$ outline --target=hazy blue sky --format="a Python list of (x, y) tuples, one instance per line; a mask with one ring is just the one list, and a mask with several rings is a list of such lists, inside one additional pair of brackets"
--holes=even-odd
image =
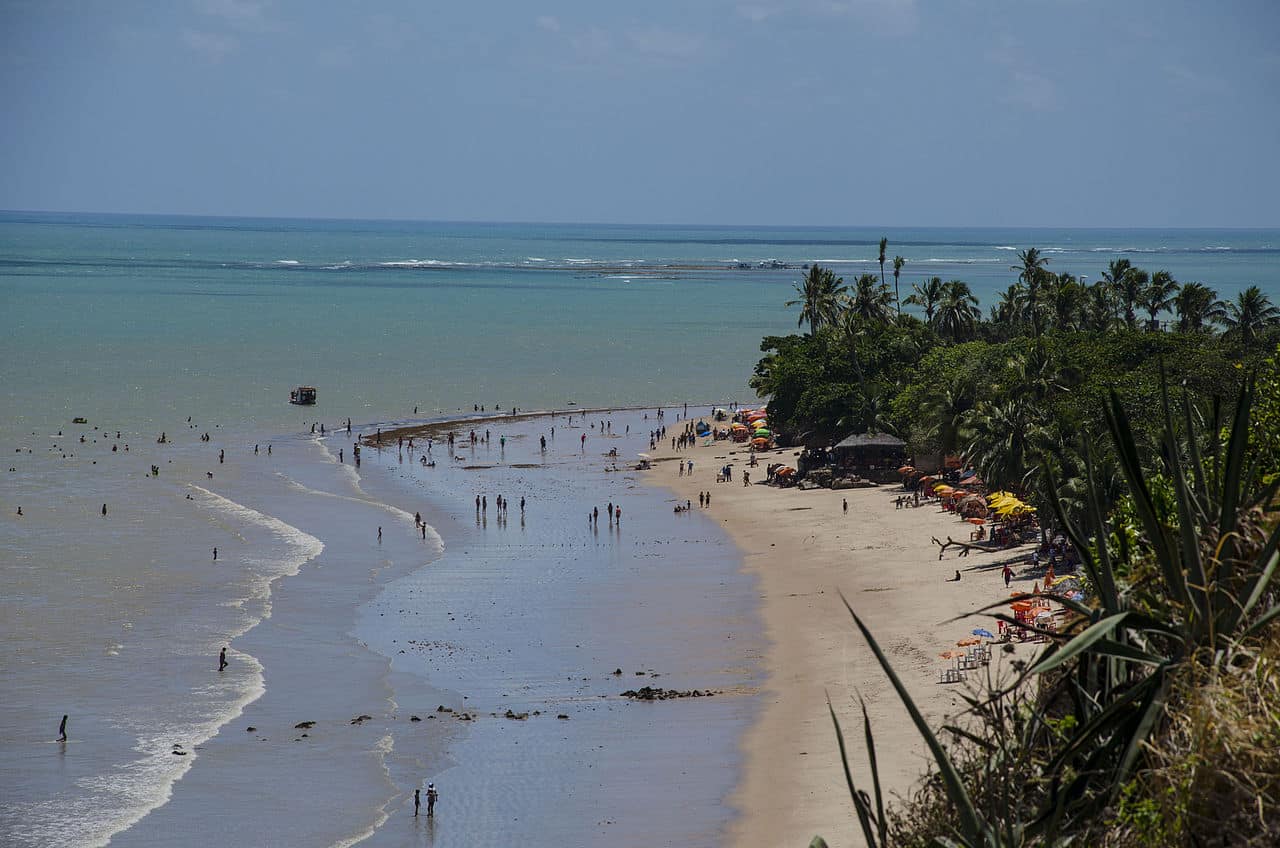
[(1280, 2), (1091, 0), (815, 0), (686, 0), (682, 2), (320, 2), (316, 0), (200, 0), (81, 2), (0, 0), (0, 208), (244, 215), (494, 220), (889, 225), (1280, 226)]

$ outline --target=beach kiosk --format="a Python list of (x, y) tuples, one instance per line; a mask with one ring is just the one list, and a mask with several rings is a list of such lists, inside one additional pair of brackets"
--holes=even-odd
[(832, 448), (836, 468), (842, 473), (851, 473), (876, 482), (896, 482), (899, 478), (897, 469), (906, 463), (906, 445), (903, 440), (885, 433), (862, 433), (850, 435)]
[(290, 392), (290, 398), (289, 403), (297, 405), (315, 405), (317, 401), (317, 388), (310, 386), (300, 386)]

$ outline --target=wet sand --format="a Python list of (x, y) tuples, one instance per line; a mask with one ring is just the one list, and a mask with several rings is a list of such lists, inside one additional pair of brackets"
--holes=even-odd
[[(692, 502), (694, 511), (714, 518), (744, 553), (744, 568), (759, 579), (761, 612), (769, 644), (763, 661), (768, 675), (761, 712), (742, 742), (745, 769), (732, 801), (742, 813), (730, 830), (728, 844), (749, 848), (804, 844), (818, 834), (834, 845), (859, 845), (863, 841), (845, 783), (826, 699), (828, 693), (849, 741), (855, 780), (870, 789), (858, 696), (865, 699), (875, 734), (882, 781), (888, 792), (906, 794), (928, 766), (926, 748), (840, 600), (842, 592), (887, 653), (925, 717), (935, 729), (961, 707), (959, 686), (938, 684), (939, 670), (949, 664), (938, 656), (977, 627), (995, 628), (991, 620), (946, 621), (1006, 595), (1001, 564), (1024, 556), (1019, 549), (957, 558), (953, 549), (941, 563), (931, 537), (966, 539), (972, 527), (933, 505), (898, 510), (892, 501), (902, 490), (895, 486), (837, 491), (780, 489), (762, 485), (768, 462), (794, 462), (795, 449), (760, 453), (758, 467), (748, 469), (746, 447), (722, 441), (674, 452), (669, 437), (681, 431), (682, 424), (669, 424), (667, 444), (654, 451), (655, 465), (644, 479)], [(732, 482), (715, 483), (718, 468), (733, 464)], [(676, 461), (694, 459), (693, 475), (679, 476)], [(700, 510), (697, 493), (710, 491), (713, 505)], [(754, 484), (743, 487), (742, 471), (749, 470)], [(948, 582), (958, 568), (962, 581)], [(1013, 584), (1026, 590), (1030, 578)]]

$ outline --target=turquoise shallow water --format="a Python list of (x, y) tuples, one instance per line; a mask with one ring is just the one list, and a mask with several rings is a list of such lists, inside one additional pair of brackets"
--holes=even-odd
[[(668, 722), (612, 702), (611, 665), (654, 668), (682, 686), (749, 684), (755, 671), (713, 652), (695, 662), (670, 647), (681, 639), (710, 642), (693, 623), (750, 631), (751, 584), (734, 576), (734, 554), (709, 521), (668, 527), (669, 506), (624, 478), (599, 474), (599, 457), (560, 456), (546, 468), (525, 427), (493, 469), (433, 474), (384, 454), (354, 477), (342, 438), (312, 439), (309, 425), (352, 419), (358, 427), (495, 405), (537, 408), (743, 398), (762, 335), (793, 330), (795, 315), (782, 307), (805, 261), (831, 262), (847, 278), (873, 268), (878, 230), (558, 226), (279, 221), (0, 214), (0, 457), (0, 633), (8, 647), (0, 671), (7, 709), (0, 716), (0, 842), (26, 845), (135, 844), (170, 844), (183, 821), (214, 821), (225, 805), (242, 811), (234, 831), (200, 830), (206, 844), (233, 844), (275, 827), (301, 844), (335, 844), (373, 832), (373, 844), (465, 844), (469, 834), (391, 829), (417, 776), (447, 774), (455, 810), (498, 838), (598, 839), (643, 827), (626, 797), (689, 807), (663, 824), (662, 842), (714, 845), (735, 767), (731, 741), (750, 713), (750, 697), (711, 706), (678, 705), (687, 731), (714, 713), (718, 733), (684, 738)], [(1279, 300), (1280, 232), (897, 230), (889, 249), (909, 259), (902, 288), (926, 275), (969, 279), (984, 304), (1011, 281), (1015, 247), (1042, 246), (1055, 268), (1095, 278), (1115, 255), (1213, 285), (1226, 297), (1255, 282)], [(503, 704), (582, 707), (565, 726), (492, 723), (428, 736), (409, 732), (397, 703)], [(465, 507), (479, 485), (536, 497), (540, 516), (530, 528), (473, 526)], [(307, 828), (294, 827), (244, 786), (285, 781), (305, 772)], [(577, 518), (590, 500), (627, 499), (634, 537), (584, 536)], [(307, 750), (288, 733), (303, 704), (333, 725), (366, 711), (376, 719), (344, 735), (330, 729)], [(444, 539), (371, 541), (372, 524), (398, 527), (409, 504), (418, 504)], [(435, 650), (398, 652), (438, 626), (490, 652), (463, 663)], [(548, 791), (572, 792), (577, 810), (608, 809), (607, 817), (545, 815)], [(696, 747), (716, 769), (691, 772), (664, 751)], [(283, 402), (299, 382), (320, 386), (320, 405), (302, 409)], [(231, 674), (210, 671), (218, 646), (232, 642)], [(71, 713), (72, 744), (51, 743), (61, 713)], [(538, 762), (557, 763), (556, 779), (540, 783)], [(337, 780), (325, 767), (337, 761), (359, 779)], [(547, 598), (574, 600), (547, 619)], [(250, 721), (269, 730), (262, 742), (242, 729)], [(583, 639), (550, 639), (565, 624)], [(505, 618), (488, 616), (485, 602), (501, 602)], [(675, 599), (646, 592), (678, 585)], [(624, 598), (623, 615), (599, 611)], [(626, 457), (644, 443), (620, 439)], [(537, 755), (513, 757), (515, 740)]]

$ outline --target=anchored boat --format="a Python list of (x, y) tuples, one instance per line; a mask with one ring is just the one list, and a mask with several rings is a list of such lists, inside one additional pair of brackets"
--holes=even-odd
[(317, 388), (309, 386), (300, 386), (290, 392), (290, 398), (289, 403), (297, 405), (314, 405), (317, 401)]

